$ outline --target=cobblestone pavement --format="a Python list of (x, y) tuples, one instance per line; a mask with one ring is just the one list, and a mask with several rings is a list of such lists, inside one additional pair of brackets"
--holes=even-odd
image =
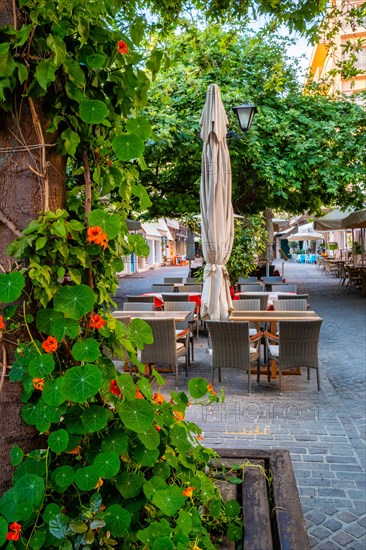
[[(337, 549), (366, 550), (365, 431), (366, 406), (365, 401), (366, 343), (366, 299), (355, 289), (345, 290), (334, 276), (325, 277), (314, 265), (286, 262), (285, 275), (287, 282), (298, 284), (298, 293), (309, 293), (310, 305), (323, 319), (319, 349), (321, 372), (321, 391), (317, 392), (315, 374), (308, 383), (305, 376), (286, 376), (283, 380), (283, 395), (279, 395), (277, 381), (267, 382), (263, 375), (260, 385), (252, 380), (252, 395), (248, 397), (245, 377), (232, 371), (228, 374), (224, 372), (222, 386), (225, 392), (225, 403), (210, 407), (190, 407), (186, 418), (199, 424), (203, 431), (205, 445), (217, 448), (287, 448), (290, 453), (312, 548), (318, 550), (333, 550)], [(150, 291), (152, 282), (162, 282), (164, 276), (188, 276), (188, 267), (165, 268), (121, 278), (116, 300), (120, 305), (128, 294)], [(210, 357), (207, 351), (207, 335), (202, 331), (195, 345), (195, 359), (191, 366), (189, 377), (199, 376), (210, 377)], [(174, 390), (174, 376), (167, 373), (165, 391)], [(187, 380), (182, 369), (179, 380), (181, 391), (187, 391)], [(219, 384), (215, 381), (215, 389), (219, 390)]]

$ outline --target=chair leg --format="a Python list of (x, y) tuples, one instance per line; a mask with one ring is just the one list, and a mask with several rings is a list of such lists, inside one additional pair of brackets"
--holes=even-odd
[(191, 359), (193, 363), (194, 360), (194, 340), (193, 333), (190, 338), (191, 344)]
[(250, 396), (251, 392), (251, 364), (249, 364), (248, 373), (248, 393)]
[(317, 366), (316, 370), (317, 380), (317, 388), (319, 392), (320, 390), (320, 376), (319, 369)]
[(279, 392), (281, 396), (282, 394), (282, 372), (279, 364), (278, 366), (279, 382)]

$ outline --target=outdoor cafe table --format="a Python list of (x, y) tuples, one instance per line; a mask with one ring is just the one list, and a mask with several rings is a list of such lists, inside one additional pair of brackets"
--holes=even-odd
[(182, 322), (190, 315), (190, 311), (135, 311), (117, 311), (112, 312), (113, 317), (117, 319), (128, 317), (132, 319), (139, 318), (144, 320), (148, 319), (173, 318), (177, 322)]
[[(247, 311), (233, 310), (229, 316), (229, 321), (236, 321), (259, 322), (270, 323), (270, 331), (272, 334), (276, 334), (276, 326), (278, 321), (297, 320), (316, 320), (320, 318), (315, 312), (310, 310), (304, 311)], [(274, 360), (271, 363), (271, 377), (276, 379), (277, 373)]]
[[(195, 302), (198, 310), (201, 304), (201, 293), (197, 292), (180, 292), (179, 295), (185, 296), (189, 295), (188, 301)], [(156, 298), (154, 303), (155, 307), (162, 307), (164, 303), (162, 297), (162, 293), (158, 293), (151, 292), (147, 293), (142, 294), (145, 296), (152, 295)], [(173, 292), (175, 293), (164, 293), (164, 295), (176, 297), (177, 293)]]

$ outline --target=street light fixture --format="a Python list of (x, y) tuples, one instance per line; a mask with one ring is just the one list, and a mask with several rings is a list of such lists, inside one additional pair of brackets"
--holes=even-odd
[(238, 118), (239, 125), (243, 133), (244, 133), (250, 129), (255, 113), (257, 113), (257, 109), (254, 105), (246, 104), (241, 105), (232, 107), (232, 109)]

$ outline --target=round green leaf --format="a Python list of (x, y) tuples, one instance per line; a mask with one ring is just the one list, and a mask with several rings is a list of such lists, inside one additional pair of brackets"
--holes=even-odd
[(105, 428), (108, 422), (112, 416), (112, 412), (106, 408), (96, 405), (92, 405), (84, 411), (81, 417), (82, 422), (86, 429), (86, 433), (97, 432)]
[(75, 286), (64, 286), (57, 292), (54, 298), (54, 307), (56, 311), (62, 312), (70, 318), (78, 320), (85, 314), (89, 313), (93, 308), (95, 303), (95, 299), (93, 291), (89, 286), (83, 284)]
[(243, 536), (243, 528), (235, 524), (230, 524), (227, 531), (227, 536), (230, 541), (238, 541), (242, 540)]
[(14, 272), (10, 273), (0, 273), (0, 302), (5, 303), (11, 302), (19, 298), (21, 294), (25, 284), (24, 276), (19, 272)]
[(93, 100), (87, 99), (80, 102), (79, 110), (81, 119), (85, 122), (89, 124), (98, 124), (102, 123), (109, 113), (108, 109), (105, 103), (99, 100)]
[(6, 534), (7, 534), (9, 530), (7, 521), (2, 517), (0, 517), (0, 546), (4, 544), (6, 541)]
[(52, 479), (57, 485), (57, 486), (61, 487), (65, 489), (73, 483), (75, 479), (75, 470), (70, 466), (66, 465), (56, 468), (53, 473)]
[(105, 514), (106, 527), (111, 533), (112, 538), (124, 536), (126, 533), (131, 521), (131, 516), (129, 512), (118, 504), (113, 504), (106, 509)]
[(22, 461), (24, 456), (24, 452), (23, 451), (20, 447), (16, 446), (14, 446), (11, 450), (10, 454), (11, 462), (12, 465), (15, 466), (19, 465)]
[(91, 338), (87, 338), (76, 342), (72, 348), (72, 353), (76, 361), (95, 361), (99, 357), (100, 353), (99, 345), (97, 341)]
[(166, 489), (160, 490), (155, 493), (152, 500), (155, 505), (167, 516), (172, 516), (176, 514), (176, 513), (185, 501), (186, 497), (182, 495), (183, 489), (175, 486), (171, 486)]
[(136, 118), (132, 118), (127, 120), (126, 127), (129, 134), (134, 134), (138, 136), (143, 140), (148, 139), (151, 135), (152, 131), (150, 123), (146, 118), (142, 117), (138, 117)]
[(91, 397), (92, 397), (98, 392), (101, 385), (102, 377), (99, 368), (95, 365), (91, 364), (87, 364), (83, 366), (73, 367), (65, 372), (63, 390), (68, 400), (78, 403), (82, 403)]
[(120, 455), (127, 451), (128, 443), (128, 438), (127, 434), (119, 430), (113, 430), (106, 436), (102, 443), (102, 451), (111, 451), (115, 452)]
[(203, 378), (196, 377), (188, 381), (188, 388), (190, 393), (193, 398), (198, 399), (206, 395), (207, 391), (207, 381)]
[(37, 415), (37, 411), (36, 404), (34, 403), (26, 403), (23, 407), (21, 412), (21, 416), (25, 423), (32, 425), (36, 424)]
[(152, 450), (156, 449), (158, 446), (160, 442), (160, 436), (156, 429), (152, 426), (150, 429), (143, 433), (138, 434), (138, 436), (140, 440), (144, 445), (147, 449)]
[(38, 528), (35, 533), (31, 536), (29, 543), (29, 547), (33, 550), (39, 550), (43, 547), (46, 537), (47, 532), (46, 531), (45, 527), (41, 527), (43, 528)]
[(31, 360), (29, 367), (29, 372), (32, 378), (42, 378), (49, 374), (53, 371), (55, 367), (55, 363), (52, 355), (48, 354), (43, 354)]
[(140, 465), (146, 467), (153, 466), (159, 456), (159, 449), (151, 450), (146, 449), (143, 445), (136, 447), (134, 454), (135, 461)]
[(67, 399), (64, 393), (63, 387), (64, 381), (64, 377), (58, 377), (60, 378), (50, 379), (46, 380), (43, 388), (42, 395), (42, 400), (48, 405), (52, 407), (57, 407), (63, 403)]
[(51, 503), (46, 506), (42, 516), (43, 520), (47, 523), (55, 516), (61, 512), (61, 507), (55, 503)]
[(109, 239), (116, 238), (120, 232), (121, 224), (120, 216), (117, 214), (112, 214), (100, 209), (96, 209), (91, 211), (89, 215), (88, 219), (90, 226), (97, 226), (101, 227), (106, 234)]
[(23, 512), (23, 503), (19, 503), (15, 495), (15, 491), (14, 487), (4, 493), (4, 494), (0, 499), (0, 505), (1, 513), (9, 523), (21, 520), (19, 519), (24, 519)]
[(107, 57), (102, 54), (94, 54), (87, 56), (86, 61), (87, 65), (91, 68), (94, 69), (101, 68), (104, 64), (106, 58)]
[(153, 476), (150, 480), (144, 483), (143, 487), (143, 491), (146, 497), (150, 500), (151, 500), (156, 491), (167, 488), (167, 485), (164, 479), (159, 476)]
[(67, 405), (65, 402), (63, 405), (59, 406), (54, 406), (46, 405), (45, 407), (45, 411), (46, 419), (52, 423), (59, 423), (61, 420), (61, 418), (64, 414), (67, 409)]
[(118, 476), (117, 483), (117, 487), (122, 496), (127, 499), (136, 497), (139, 493), (144, 483), (145, 479), (141, 473), (125, 472)]
[(166, 537), (157, 537), (153, 543), (152, 548), (152, 550), (173, 550), (174, 546), (173, 543), (168, 536), (164, 536)]
[(82, 490), (87, 491), (92, 490), (97, 484), (99, 480), (99, 473), (97, 469), (93, 466), (86, 466), (76, 471), (75, 478), (75, 482), (78, 488)]
[(69, 440), (68, 433), (66, 430), (61, 429), (51, 433), (48, 438), (48, 444), (51, 450), (57, 453), (60, 453), (66, 450), (68, 443)]
[(118, 375), (116, 379), (119, 387), (123, 395), (129, 400), (135, 400), (136, 396), (136, 390), (135, 385), (133, 379), (131, 375), (126, 373), (121, 373), (123, 374)]
[(94, 466), (98, 471), (100, 477), (104, 479), (109, 479), (115, 476), (119, 472), (120, 468), (120, 459), (117, 453), (111, 452), (105, 452), (99, 454), (94, 461)]
[(235, 500), (230, 500), (226, 502), (225, 501), (224, 507), (227, 517), (232, 518), (236, 517), (240, 512), (240, 508), (239, 503)]
[(36, 325), (38, 330), (43, 333), (53, 336), (60, 342), (64, 335), (64, 318), (65, 320), (64, 314), (53, 309), (42, 309), (37, 313), (36, 320)]
[(154, 410), (150, 404), (140, 398), (131, 402), (127, 401), (122, 404), (118, 407), (118, 412), (122, 421), (126, 427), (136, 432), (141, 433), (146, 432), (151, 427), (155, 417)]
[(14, 494), (17, 501), (23, 503), (28, 503), (36, 507), (41, 501), (44, 493), (44, 480), (40, 477), (34, 474), (25, 474), (15, 483), (14, 488)]
[(134, 159), (139, 157), (143, 153), (144, 149), (144, 144), (142, 140), (139, 136), (131, 134), (126, 134), (115, 137), (112, 142), (112, 147), (118, 159), (122, 161), (126, 161)]

